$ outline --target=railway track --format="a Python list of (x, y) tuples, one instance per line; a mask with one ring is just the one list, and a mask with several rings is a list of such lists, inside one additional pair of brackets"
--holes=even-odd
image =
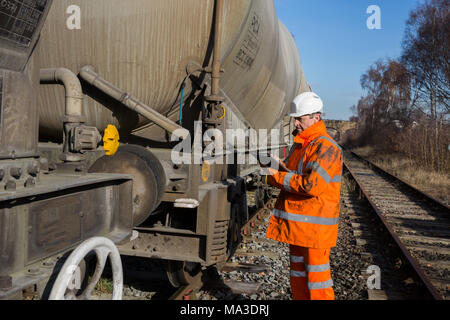
[(444, 204), (423, 193), (348, 150), (344, 150), (345, 165), (374, 210), (400, 249), (430, 293), (434, 299), (450, 299), (450, 208)]

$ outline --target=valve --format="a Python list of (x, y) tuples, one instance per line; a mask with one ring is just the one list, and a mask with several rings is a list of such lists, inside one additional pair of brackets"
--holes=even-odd
[(84, 125), (81, 124), (74, 126), (70, 129), (69, 134), (68, 141), (69, 145), (69, 149), (71, 153), (84, 153), (88, 151), (95, 151), (98, 145), (101, 140), (101, 136), (97, 129), (97, 128)]

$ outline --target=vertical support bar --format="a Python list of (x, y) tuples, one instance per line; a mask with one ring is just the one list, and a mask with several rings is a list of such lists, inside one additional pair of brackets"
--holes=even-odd
[(220, 88), (219, 85), (220, 78), (221, 60), (221, 42), (223, 27), (223, 16), (224, 0), (216, 0), (215, 24), (214, 47), (213, 56), (212, 75), (211, 74), (212, 81), (212, 93), (211, 91), (212, 96), (218, 96)]

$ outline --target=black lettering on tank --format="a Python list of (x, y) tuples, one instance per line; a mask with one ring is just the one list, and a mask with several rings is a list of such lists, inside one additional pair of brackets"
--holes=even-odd
[(254, 12), (251, 15), (250, 24), (248, 28), (247, 33), (238, 52), (233, 61), (237, 65), (243, 69), (246, 70), (250, 69), (254, 62), (260, 49), (261, 45), (261, 30), (262, 26), (260, 17)]

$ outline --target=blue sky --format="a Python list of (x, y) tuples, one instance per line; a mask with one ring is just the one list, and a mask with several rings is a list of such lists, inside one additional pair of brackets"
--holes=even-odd
[[(274, 0), (279, 19), (284, 23), (294, 36), (301, 58), (306, 77), (313, 90), (320, 95), (324, 102), (326, 119), (334, 119), (347, 120), (351, 115), (350, 107), (357, 104), (358, 100), (364, 93), (360, 85), (360, 76), (376, 61), (381, 58), (397, 58), (401, 53), (401, 44), (410, 11), (416, 8), (419, 3), (424, 2), (419, 0), (326, 0)], [(378, 5), (381, 10), (381, 30), (368, 30), (366, 23), (371, 14), (365, 13), (370, 5)]]

